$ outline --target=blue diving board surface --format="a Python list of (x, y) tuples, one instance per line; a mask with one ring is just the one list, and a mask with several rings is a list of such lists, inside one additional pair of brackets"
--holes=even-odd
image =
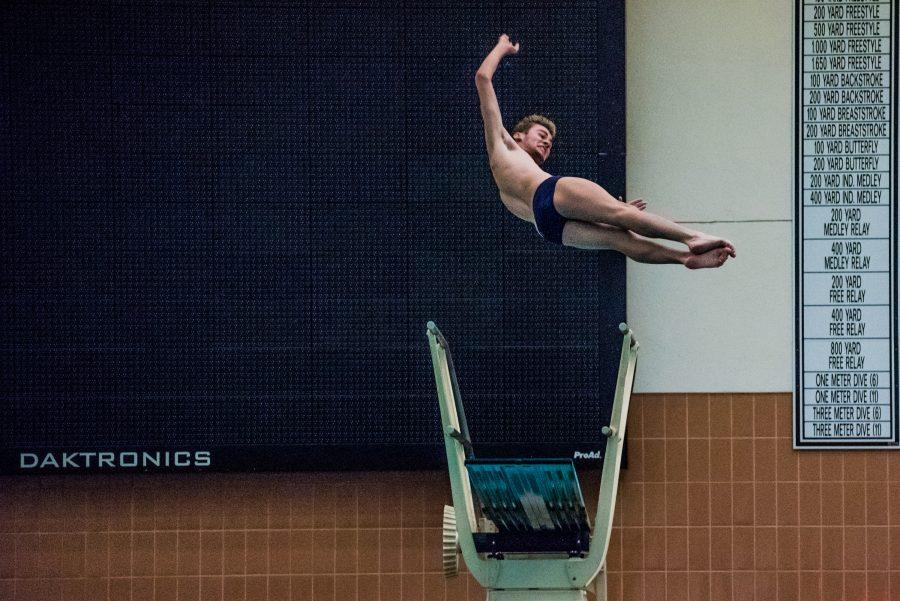
[(477, 551), (499, 557), (506, 553), (566, 553), (572, 556), (582, 555), (589, 550), (590, 526), (582, 493), (573, 461), (569, 459), (483, 459), (469, 458), (466, 463), (472, 489), (483, 515), (493, 522), (499, 532), (493, 533), (482, 532), (473, 534)]

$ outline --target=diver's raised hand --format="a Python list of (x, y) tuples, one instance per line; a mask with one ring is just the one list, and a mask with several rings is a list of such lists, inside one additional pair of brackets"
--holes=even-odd
[(501, 34), (495, 47), (496, 48), (502, 50), (504, 56), (508, 55), (515, 54), (519, 51), (520, 45), (518, 42), (514, 44), (511, 43), (508, 34)]

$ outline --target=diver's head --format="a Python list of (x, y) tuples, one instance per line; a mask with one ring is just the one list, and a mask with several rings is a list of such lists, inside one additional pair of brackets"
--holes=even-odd
[(545, 116), (537, 114), (533, 114), (523, 118), (518, 122), (513, 130), (513, 137), (517, 144), (531, 156), (539, 166), (543, 164), (549, 156), (557, 130), (554, 122)]

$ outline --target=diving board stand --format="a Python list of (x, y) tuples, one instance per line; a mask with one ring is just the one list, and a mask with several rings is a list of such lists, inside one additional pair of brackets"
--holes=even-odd
[(434, 369), (452, 492), (453, 506), (444, 509), (444, 575), (453, 575), (457, 568), (457, 553), (461, 553), (471, 574), (487, 591), (487, 601), (586, 601), (588, 588), (592, 585), (598, 601), (606, 601), (606, 557), (611, 533), (629, 401), (633, 385), (639, 344), (626, 324), (619, 324), (623, 336), (617, 381), (610, 423), (599, 433), (607, 438), (594, 526), (590, 525), (576, 471), (572, 459), (476, 459), (466, 423), (462, 400), (448, 343), (435, 324), (429, 321), (427, 332)]

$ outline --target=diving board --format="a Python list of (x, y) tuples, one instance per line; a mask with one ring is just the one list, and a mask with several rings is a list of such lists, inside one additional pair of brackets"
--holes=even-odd
[(623, 337), (611, 421), (597, 435), (607, 437), (594, 527), (590, 524), (574, 463), (569, 459), (484, 459), (475, 457), (475, 446), (470, 437), (448, 342), (435, 324), (429, 321), (427, 331), (438, 394), (453, 502), (444, 512), (444, 574), (453, 573), (458, 549), (473, 576), (487, 591), (487, 601), (586, 601), (588, 587), (593, 586), (598, 601), (606, 601), (606, 557), (611, 533), (629, 402), (633, 384), (639, 344), (626, 324), (619, 324)]

